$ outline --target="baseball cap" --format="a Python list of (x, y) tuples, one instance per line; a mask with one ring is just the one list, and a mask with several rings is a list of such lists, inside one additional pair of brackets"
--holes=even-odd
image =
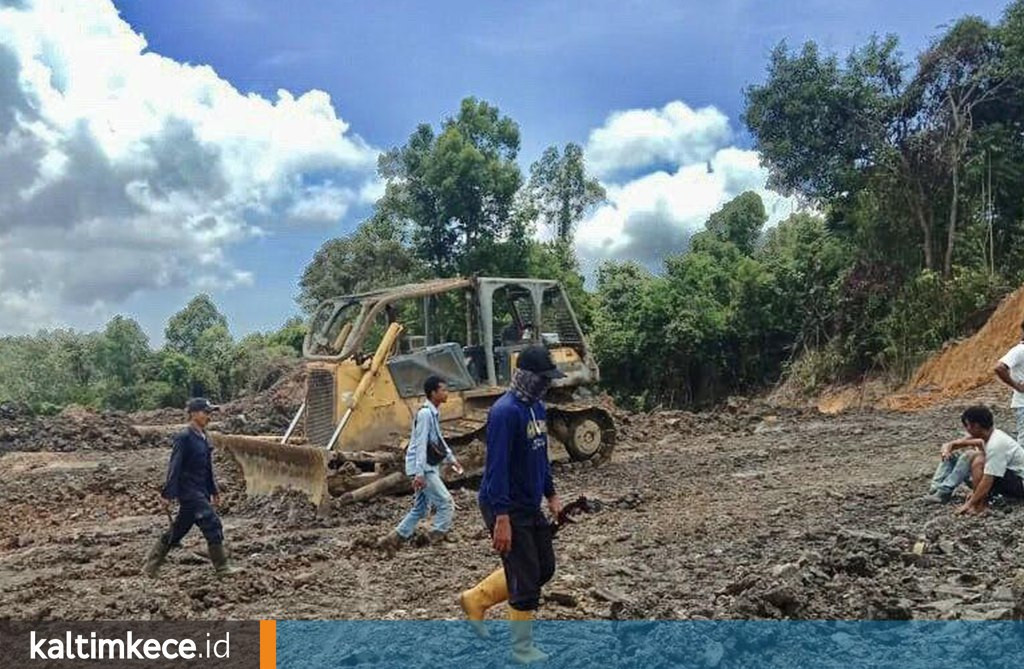
[(518, 369), (531, 372), (550, 379), (558, 379), (566, 376), (562, 371), (558, 369), (552, 359), (549, 351), (543, 346), (534, 345), (526, 348), (519, 354), (517, 364)]
[(211, 403), (208, 399), (200, 397), (189, 399), (186, 409), (190, 413), (202, 411), (209, 413), (217, 410), (219, 407)]

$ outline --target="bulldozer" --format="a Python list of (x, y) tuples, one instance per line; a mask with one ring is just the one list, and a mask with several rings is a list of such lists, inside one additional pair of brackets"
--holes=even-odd
[(360, 501), (409, 485), (404, 473), (404, 452), (416, 412), (424, 401), (423, 382), (430, 376), (439, 376), (448, 384), (449, 400), (441, 406), (441, 430), (469, 476), (480, 473), (488, 409), (507, 389), (520, 352), (530, 345), (543, 344), (566, 377), (555, 381), (546, 396), (548, 431), (573, 460), (608, 459), (615, 445), (615, 426), (611, 414), (597, 402), (591, 388), (600, 381), (599, 369), (562, 285), (555, 280), (471, 277), (435, 280), (325, 300), (313, 313), (303, 345), (306, 382), (305, 399), (282, 437), (212, 434), (215, 445), (230, 451), (244, 472), (248, 494), (261, 494), (280, 488), (298, 489), (317, 507), (335, 495), (346, 501)]

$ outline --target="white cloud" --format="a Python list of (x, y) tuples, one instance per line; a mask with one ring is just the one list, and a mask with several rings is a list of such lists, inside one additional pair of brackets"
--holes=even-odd
[(727, 117), (714, 107), (705, 107), (695, 110), (681, 101), (672, 101), (660, 109), (636, 109), (612, 113), (602, 126), (591, 131), (586, 146), (587, 165), (599, 176), (610, 177), (620, 172), (663, 164), (680, 165), (704, 161), (712, 157), (717, 149), (730, 141), (732, 134)]
[(66, 320), (68, 312), (104, 312), (138, 292), (168, 288), (224, 287), (252, 282), (252, 273), (227, 263), (225, 248), (264, 231), (255, 222), (338, 222), (372, 185), (377, 151), (354, 134), (336, 112), (327, 93), (314, 90), (298, 96), (282, 89), (273, 100), (240, 92), (209, 67), (182, 64), (146, 50), (146, 40), (121, 19), (110, 0), (24, 0), (19, 3), (0, 3), (0, 159), (4, 166), (0, 181), (0, 331), (28, 330)]
[[(635, 260), (655, 271), (660, 271), (663, 259), (686, 248), (691, 235), (703, 227), (709, 215), (731, 199), (748, 190), (757, 192), (764, 201), (770, 224), (777, 223), (796, 210), (796, 202), (766, 189), (767, 171), (760, 166), (757, 153), (726, 145), (732, 134), (727, 122), (723, 130), (715, 121), (713, 132), (678, 133), (673, 142), (662, 143), (635, 141), (634, 146), (660, 147), (642, 152), (643, 160), (623, 151), (617, 163), (607, 141), (599, 154), (604, 174), (615, 174), (644, 165), (669, 161), (673, 166), (668, 170), (655, 170), (622, 183), (606, 178), (607, 201), (579, 225), (576, 234), (577, 250), (584, 268), (591, 275), (600, 263), (607, 260)], [(649, 117), (649, 110), (614, 113), (602, 130), (621, 126), (615, 119)], [(705, 118), (725, 118), (716, 109), (700, 110)], [(586, 155), (588, 168), (596, 162), (590, 152), (596, 131), (591, 136)], [(662, 109), (690, 109), (680, 102), (671, 102)], [(657, 160), (649, 158), (660, 151)], [(648, 133), (648, 139), (657, 133)]]
[(290, 216), (295, 220), (316, 223), (329, 223), (338, 221), (345, 216), (351, 203), (358, 198), (358, 194), (349, 189), (336, 187), (329, 183), (307, 187), (302, 193), (299, 200), (292, 204), (288, 211)]

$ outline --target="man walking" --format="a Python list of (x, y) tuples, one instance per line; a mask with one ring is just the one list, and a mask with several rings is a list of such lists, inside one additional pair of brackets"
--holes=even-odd
[(1024, 438), (1024, 323), (1022, 323), (1022, 340), (1007, 352), (999, 361), (994, 371), (999, 379), (1013, 390), (1011, 398), (1011, 407), (1015, 414), (1016, 422), (1016, 437), (1019, 444)]
[(419, 521), (427, 515), (431, 506), (436, 510), (433, 527), (428, 536), (431, 543), (443, 541), (451, 530), (454, 506), (452, 498), (442, 479), (438, 468), (443, 462), (451, 465), (456, 474), (461, 474), (463, 470), (443, 437), (440, 427), (440, 406), (446, 402), (448, 397), (447, 384), (438, 376), (429, 376), (423, 386), (426, 400), (415, 417), (412, 432), (406, 454), (405, 467), (406, 474), (411, 477), (415, 493), (413, 507), (404, 518), (396, 529), (380, 540), (379, 544), (382, 548), (395, 549), (411, 538)]
[(192, 398), (187, 405), (189, 426), (174, 438), (172, 453), (169, 462), (166, 481), (161, 494), (161, 501), (166, 508), (176, 499), (179, 504), (179, 509), (170, 529), (160, 537), (147, 556), (145, 574), (154, 578), (172, 546), (177, 546), (194, 525), (198, 526), (208, 544), (209, 555), (218, 576), (237, 571), (231, 566), (225, 549), (222, 523), (214, 508), (219, 505), (219, 494), (212, 467), (212, 451), (205, 429), (210, 420), (210, 415), (217, 408), (204, 398)]
[(493, 405), (488, 415), (485, 471), (479, 493), (479, 506), (485, 523), (491, 533), (493, 549), (501, 555), (502, 566), (473, 588), (460, 594), (460, 603), (464, 612), (479, 633), (486, 636), (482, 623), (487, 609), (508, 598), (514, 661), (524, 664), (545, 660), (548, 656), (533, 645), (532, 617), (539, 605), (542, 586), (552, 578), (555, 568), (552, 526), (541, 509), (542, 498), (546, 498), (550, 512), (556, 519), (561, 511), (561, 504), (555, 491), (548, 458), (546, 416), (542, 399), (553, 379), (564, 377), (544, 346), (530, 346), (520, 353), (510, 390)]

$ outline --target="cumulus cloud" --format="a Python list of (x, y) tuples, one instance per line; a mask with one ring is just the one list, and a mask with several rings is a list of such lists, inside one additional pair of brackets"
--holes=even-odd
[(0, 3), (0, 223), (0, 330), (9, 332), (66, 322), (68, 312), (101, 313), (140, 291), (247, 284), (253, 274), (226, 261), (227, 247), (263, 232), (257, 220), (272, 224), (336, 222), (375, 189), (373, 174), (377, 151), (351, 132), (326, 93), (314, 90), (298, 96), (281, 89), (273, 99), (241, 93), (209, 67), (182, 64), (147, 50), (146, 40), (122, 20), (110, 0), (5, 0)]
[(682, 165), (711, 159), (716, 150), (730, 141), (732, 134), (727, 117), (714, 107), (692, 108), (680, 101), (672, 101), (660, 109), (638, 109), (613, 112), (602, 126), (591, 131), (586, 146), (587, 166), (600, 177), (613, 177), (619, 173), (665, 164)]
[[(686, 250), (691, 235), (703, 227), (709, 215), (731, 199), (748, 190), (757, 192), (764, 200), (770, 224), (780, 221), (796, 210), (796, 202), (766, 189), (767, 172), (760, 166), (758, 153), (727, 145), (733, 134), (726, 120), (724, 127), (716, 120), (703, 132), (675, 133), (673, 141), (655, 142), (652, 137), (668, 137), (666, 132), (647, 133), (641, 142), (641, 133), (633, 133), (633, 140), (619, 142), (619, 146), (633, 145), (642, 156), (637, 157), (624, 150), (617, 154), (607, 148), (614, 143), (604, 140), (595, 160), (592, 152), (596, 130), (591, 136), (586, 155), (588, 167), (598, 164), (604, 174), (616, 174), (642, 166), (670, 162), (670, 169), (657, 169), (620, 182), (606, 178), (607, 201), (580, 224), (576, 236), (577, 249), (584, 269), (591, 275), (600, 263), (609, 260), (634, 260), (658, 272), (666, 256)], [(660, 117), (658, 112), (640, 110), (614, 114), (601, 130), (620, 126), (616, 119)], [(716, 109), (701, 110), (702, 116), (709, 119), (725, 119)], [(682, 102), (672, 102), (662, 109), (690, 110)], [(630, 133), (619, 133), (621, 139)]]

